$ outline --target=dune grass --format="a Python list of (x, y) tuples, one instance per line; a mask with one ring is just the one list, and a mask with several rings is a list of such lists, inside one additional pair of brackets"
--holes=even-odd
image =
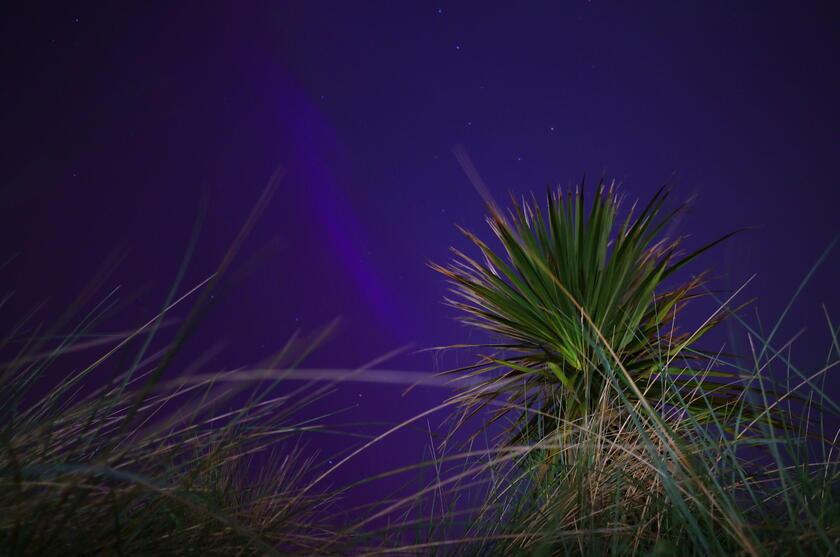
[[(470, 554), (585, 555), (836, 555), (840, 534), (840, 460), (837, 455), (837, 420), (827, 421), (825, 407), (832, 404), (817, 386), (804, 404), (769, 397), (751, 400), (743, 393), (738, 396), (730, 422), (699, 423), (690, 412), (683, 411), (689, 398), (696, 403), (704, 396), (699, 390), (687, 393), (674, 383), (666, 384), (660, 408), (649, 409), (623, 395), (616, 376), (614, 388), (604, 390), (600, 409), (577, 419), (558, 423), (553, 415), (536, 421), (535, 439), (513, 465), (500, 466), (476, 525), (465, 537), (478, 539), (462, 551)], [(776, 362), (798, 377), (792, 366), (777, 354), (737, 372), (754, 374), (753, 384), (761, 391), (765, 381), (757, 372)], [(799, 422), (781, 427), (771, 418), (781, 404), (789, 406), (787, 414), (803, 415)], [(813, 387), (837, 362), (836, 350), (825, 366), (807, 375)], [(714, 359), (715, 365), (728, 366), (732, 363)]]
[[(664, 279), (726, 237), (679, 258), (680, 238), (669, 240), (659, 234), (684, 206), (662, 215), (667, 190), (659, 191), (635, 218), (632, 208), (622, 222), (617, 220), (619, 197), (601, 180), (587, 207), (582, 183), (573, 193), (549, 192), (544, 213), (536, 201), (515, 205), (507, 216), (491, 204), (488, 221), (504, 252), (500, 255), (472, 233), (463, 232), (480, 248), (482, 263), (455, 249), (457, 261), (449, 266), (431, 265), (450, 279), (456, 297), (448, 302), (465, 313), (464, 323), (490, 332), (495, 343), (463, 346), (488, 352), (475, 364), (446, 373), (476, 380), (452, 397), (462, 409), (459, 425), (485, 407), (496, 407), (495, 418), (509, 421), (478, 519), (465, 533), (461, 551), (469, 554), (598, 555), (721, 555), (836, 554), (840, 536), (840, 474), (837, 446), (837, 405), (820, 386), (839, 359), (837, 333), (829, 319), (831, 342), (825, 367), (805, 373), (770, 342), (779, 324), (764, 338), (741, 318), (729, 297), (693, 332), (679, 332), (678, 314), (690, 300), (713, 293), (705, 288), (705, 273), (663, 291)], [(697, 340), (726, 317), (734, 319), (751, 346), (750, 363), (699, 349)]]
[[(721, 555), (837, 555), (840, 542), (840, 409), (824, 388), (840, 357), (840, 340), (826, 309), (830, 341), (824, 366), (804, 370), (791, 359), (788, 342), (778, 346), (773, 338), (785, 313), (765, 335), (738, 312), (740, 291), (722, 300), (706, 287), (706, 274), (665, 289), (666, 279), (715, 243), (680, 257), (679, 242), (659, 237), (675, 213), (663, 213), (666, 192), (662, 191), (637, 215), (618, 220), (618, 197), (601, 182), (587, 206), (582, 188), (563, 196), (550, 192), (545, 213), (533, 202), (517, 204), (507, 216), (491, 205), (490, 224), (505, 252), (500, 256), (474, 234), (483, 263), (460, 252), (452, 267), (435, 266), (452, 280), (468, 323), (491, 333), (493, 342), (469, 348), (485, 352), (475, 364), (443, 375), (434, 384), (462, 386), (441, 404), (366, 439), (325, 466), (302, 443), (320, 421), (296, 417), (337, 381), (414, 382), (417, 375), (375, 369), (303, 370), (299, 365), (328, 332), (303, 345), (296, 339), (255, 369), (197, 374), (200, 364), (173, 374), (169, 367), (216, 281), (233, 257), (230, 251), (217, 274), (176, 298), (175, 286), (158, 316), (134, 330), (102, 338), (90, 336), (115, 303), (109, 295), (71, 328), (65, 318), (45, 333), (26, 319), (0, 341), (0, 434), (0, 547), (3, 555)], [(411, 467), (377, 473), (347, 485), (324, 487), (336, 470), (374, 444), (422, 423), (430, 442)], [(741, 358), (701, 349), (697, 340), (726, 317), (750, 351)], [(334, 504), (349, 491), (396, 478), (408, 478), (385, 500), (358, 508)], [(718, 308), (693, 331), (679, 332), (679, 311), (701, 295), (714, 299)], [(198, 297), (179, 333), (161, 345), (160, 336), (172, 311)], [(65, 361), (98, 350), (80, 371), (69, 372)], [(427, 418), (450, 415), (450, 431), (433, 431)]]
[[(174, 360), (200, 320), (248, 234), (282, 179), (283, 171), (278, 168), (212, 276), (177, 296), (201, 228), (203, 204), (183, 261), (161, 311), (141, 326), (122, 334), (99, 335), (96, 328), (119, 307), (114, 290), (79, 319), (76, 312), (85, 307), (103, 280), (97, 280), (47, 329), (37, 323), (35, 310), (0, 339), (0, 441), (0, 552), (5, 555), (239, 555), (294, 554), (309, 555), (332, 534), (328, 524), (330, 495), (309, 486), (306, 474), (316, 473), (323, 465), (302, 449), (303, 434), (318, 429), (318, 420), (297, 418), (301, 410), (326, 393), (327, 385), (312, 383), (278, 393), (284, 374), (253, 378), (244, 370), (203, 373), (207, 358), (200, 358), (182, 370), (172, 370)], [(293, 370), (330, 331), (326, 329), (310, 343), (294, 338), (263, 365)], [(174, 335), (162, 335), (175, 320), (181, 322)], [(186, 317), (172, 318), (173, 313), (189, 305)], [(82, 356), (95, 354), (78, 369)]]
[[(571, 193), (548, 229), (535, 206), (516, 207), (508, 220), (491, 207), (490, 222), (508, 257), (505, 261), (474, 235), (468, 234), (484, 255), (484, 265), (456, 251), (460, 263), (448, 268), (433, 266), (453, 280), (455, 293), (467, 301), (451, 303), (468, 314), (466, 323), (491, 331), (498, 343), (454, 346), (491, 352), (473, 365), (441, 374), (463, 387), (435, 410), (453, 414), (453, 432), (441, 443), (431, 445), (427, 467), (432, 475), (412, 493), (392, 498), (355, 521), (342, 535), (351, 536), (381, 516), (393, 516), (393, 526), (370, 533), (357, 551), (361, 555), (837, 555), (840, 542), (840, 459), (838, 455), (838, 407), (823, 386), (840, 359), (836, 329), (825, 311), (830, 339), (824, 366), (802, 370), (789, 356), (791, 342), (776, 348), (772, 341), (787, 309), (765, 336), (739, 314), (741, 289), (722, 300), (697, 278), (670, 290), (664, 297), (653, 295), (675, 256), (661, 241), (638, 231), (663, 227), (654, 221), (662, 191), (636, 221), (628, 217), (618, 233), (636, 243), (626, 261), (607, 261), (620, 247), (610, 241), (615, 199), (604, 196), (585, 219), (581, 194)], [(699, 349), (696, 341), (727, 316), (751, 350), (743, 358)], [(583, 281), (568, 290), (556, 275), (582, 276), (580, 253), (598, 252), (604, 266), (626, 266), (612, 285), (609, 270), (600, 269), (601, 284)], [(693, 331), (677, 333), (677, 311), (702, 294), (714, 299), (718, 307)], [(646, 296), (624, 298), (625, 311), (612, 311), (599, 303), (599, 295), (618, 300), (621, 292), (649, 284)], [(467, 442), (453, 445), (454, 434), (472, 422), (479, 422)], [(501, 437), (487, 441), (493, 420), (506, 421)], [(564, 251), (576, 252), (564, 268), (557, 264)], [(575, 230), (555, 235), (565, 217)], [(595, 199), (608, 193), (600, 184)], [(588, 315), (592, 303), (602, 314)], [(496, 408), (494, 418), (480, 410)]]
[[(301, 433), (312, 430), (317, 424), (296, 420), (295, 415), (320, 390), (314, 385), (283, 396), (274, 394), (277, 381), (233, 383), (239, 371), (152, 379), (171, 345), (130, 365), (124, 365), (164, 314), (129, 334), (107, 339), (113, 346), (82, 371), (68, 374), (62, 368), (63, 358), (87, 342), (87, 332), (95, 325), (99, 306), (74, 330), (57, 341), (27, 342), (25, 337), (7, 339), (7, 344), (24, 346), (0, 370), (3, 451), (0, 460), (0, 544), (7, 555), (169, 555), (308, 554), (331, 532), (325, 525), (323, 509), (330, 497), (305, 488), (305, 471), (316, 469), (316, 462), (299, 447)], [(92, 385), (86, 376), (103, 368), (123, 369), (103, 385)], [(43, 392), (27, 390), (52, 373), (59, 377)]]

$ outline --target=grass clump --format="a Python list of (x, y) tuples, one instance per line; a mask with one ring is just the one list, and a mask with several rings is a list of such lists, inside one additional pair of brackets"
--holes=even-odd
[[(483, 506), (457, 553), (551, 555), (836, 555), (840, 536), (840, 473), (836, 432), (830, 434), (838, 408), (816, 381), (838, 362), (838, 341), (831, 323), (832, 343), (826, 365), (808, 376), (742, 320), (727, 300), (692, 333), (679, 332), (676, 315), (690, 300), (707, 294), (704, 274), (667, 289), (665, 279), (724, 238), (680, 258), (677, 249), (683, 239), (668, 240), (660, 234), (684, 206), (664, 214), (665, 190), (660, 190), (636, 217), (633, 209), (618, 221), (619, 198), (601, 181), (587, 206), (582, 185), (573, 193), (549, 192), (545, 213), (536, 202), (518, 204), (505, 216), (492, 205), (488, 223), (504, 250), (502, 255), (470, 232), (464, 232), (481, 250), (481, 263), (455, 249), (457, 260), (448, 267), (432, 265), (449, 278), (459, 299), (448, 302), (466, 313), (465, 323), (492, 333), (493, 342), (469, 347), (491, 352), (476, 364), (448, 372), (473, 381), (452, 397), (462, 408), (459, 425), (486, 406), (497, 408), (493, 420), (508, 419)], [(728, 315), (743, 326), (754, 349), (750, 364), (699, 349), (696, 341)], [(780, 366), (784, 380), (775, 382), (770, 370)]]
[[(128, 334), (91, 340), (91, 330), (114, 306), (108, 297), (67, 334), (59, 334), (66, 320), (45, 334), (24, 321), (0, 341), (0, 483), (0, 550), (6, 555), (607, 555), (706, 556), (837, 555), (840, 542), (840, 465), (837, 422), (840, 408), (824, 390), (826, 376), (840, 360), (840, 343), (829, 319), (830, 345), (825, 365), (806, 371), (792, 362), (788, 348), (771, 345), (778, 323), (767, 336), (751, 327), (732, 304), (706, 289), (707, 272), (679, 284), (676, 272), (726, 237), (681, 256), (681, 240), (662, 237), (684, 206), (665, 212), (668, 191), (661, 189), (641, 211), (623, 214), (614, 187), (600, 182), (587, 202), (582, 185), (573, 193), (549, 192), (545, 210), (535, 201), (516, 203), (507, 216), (491, 205), (489, 223), (503, 250), (498, 253), (472, 233), (466, 233), (481, 251), (481, 262), (458, 251), (452, 266), (433, 266), (451, 280), (466, 322), (493, 335), (489, 344), (463, 345), (486, 352), (476, 363), (447, 373), (467, 383), (448, 400), (362, 441), (324, 466), (301, 449), (301, 437), (319, 426), (296, 415), (327, 392), (333, 379), (414, 383), (413, 375), (373, 369), (384, 357), (355, 370), (294, 370), (323, 335), (294, 355), (295, 339), (257, 369), (198, 375), (192, 369), (174, 376), (168, 370), (235, 249), (231, 249), (216, 275), (173, 302), (174, 291), (160, 315)], [(429, 434), (428, 459), (325, 490), (319, 487), (345, 463), (400, 430), (418, 427)], [(727, 316), (749, 342), (749, 358), (703, 350), (697, 342)], [(155, 338), (172, 309), (199, 290), (202, 296), (174, 339), (157, 349)], [(381, 501), (339, 509), (335, 499), (380, 481), (400, 481)], [(682, 331), (678, 317), (688, 303), (705, 295), (719, 307), (693, 331)], [(68, 358), (110, 342), (110, 349), (77, 372), (66, 374)], [(483, 409), (495, 410), (461, 446), (455, 434)], [(450, 412), (451, 432), (432, 431), (430, 415)], [(310, 380), (292, 392), (276, 392), (281, 381)], [(496, 421), (506, 427), (498, 438), (490, 437)]]
[[(258, 385), (237, 379), (242, 371), (165, 378), (162, 367), (170, 360), (175, 341), (148, 355), (151, 338), (161, 325), (164, 313), (129, 334), (90, 341), (92, 328), (109, 307), (108, 298), (67, 335), (35, 336), (22, 325), (3, 344), (15, 354), (0, 367), (0, 412), (2, 416), (0, 464), (0, 545), (3, 555), (223, 555), (308, 554), (330, 534), (324, 511), (331, 498), (306, 488), (306, 475), (318, 467), (299, 447), (302, 433), (318, 428), (315, 423), (298, 423), (294, 416), (317, 392), (311, 386), (297, 390), (294, 396), (275, 394), (278, 380)], [(114, 346), (79, 372), (66, 374), (64, 362), (80, 349), (104, 342)], [(100, 380), (110, 370), (110, 380)]]

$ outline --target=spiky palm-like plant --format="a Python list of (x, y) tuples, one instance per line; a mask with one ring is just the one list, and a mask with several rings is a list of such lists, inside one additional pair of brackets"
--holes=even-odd
[(663, 210), (669, 191), (662, 187), (638, 214), (633, 207), (623, 219), (618, 219), (619, 201), (612, 182), (608, 188), (601, 179), (590, 203), (585, 203), (583, 183), (573, 193), (548, 192), (545, 212), (533, 196), (531, 203), (514, 201), (507, 217), (491, 205), (488, 223), (505, 250), (505, 258), (469, 231), (461, 229), (479, 248), (485, 259), (482, 263), (453, 248), (457, 258), (450, 266), (430, 265), (449, 278), (460, 300), (446, 300), (466, 313), (463, 322), (490, 332), (501, 340), (493, 344), (458, 345), (493, 349), (495, 356), (485, 356), (479, 363), (450, 372), (470, 373), (480, 381), (459, 394), (470, 416), (493, 400), (504, 399), (499, 416), (515, 408), (528, 408), (514, 424), (514, 440), (523, 438), (531, 420), (554, 416), (561, 420), (577, 419), (603, 403), (603, 393), (620, 388), (631, 400), (642, 392), (647, 400), (656, 400), (666, 379), (687, 390), (702, 390), (706, 395), (697, 406), (688, 408), (698, 419), (712, 411), (719, 419), (731, 405), (734, 394), (742, 390), (732, 374), (695, 372), (676, 363), (703, 356), (699, 351), (687, 349), (725, 315), (722, 311), (691, 334), (679, 332), (674, 324), (677, 312), (692, 298), (699, 296), (706, 272), (666, 291), (662, 286), (667, 278), (732, 233), (684, 256), (678, 252), (684, 237), (661, 238), (663, 230), (686, 205), (667, 212)]

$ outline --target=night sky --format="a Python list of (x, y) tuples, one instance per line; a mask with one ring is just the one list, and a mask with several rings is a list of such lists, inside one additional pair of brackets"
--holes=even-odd
[[(452, 352), (441, 358), (412, 350), (483, 339), (456, 322), (454, 310), (441, 304), (448, 286), (426, 263), (449, 261), (449, 245), (470, 249), (456, 223), (488, 237), (482, 201), (456, 162), (451, 148), (462, 143), (496, 199), (601, 176), (618, 179), (627, 198), (647, 199), (665, 182), (674, 183), (674, 199), (698, 198), (679, 226), (695, 248), (737, 228), (753, 227), (706, 255), (688, 274), (714, 265), (719, 288), (735, 288), (756, 273), (741, 299), (753, 298), (767, 322), (777, 316), (811, 266), (838, 233), (837, 22), (828, 2), (567, 2), (200, 2), (23, 4), (3, 10), (0, 216), (3, 260), (16, 256), (2, 271), (3, 291), (16, 291), (2, 318), (6, 329), (38, 302), (47, 300), (42, 319), (57, 315), (111, 256), (123, 257), (96, 295), (120, 285), (127, 306), (104, 329), (136, 326), (157, 312), (185, 254), (204, 194), (207, 212), (182, 290), (212, 273), (278, 165), (287, 173), (233, 267), (259, 263), (222, 295), (186, 349), (185, 362), (222, 342), (225, 349), (207, 365), (219, 369), (255, 364), (279, 348), (296, 329), (311, 333), (340, 315), (342, 324), (331, 340), (306, 360), (305, 367), (353, 368), (407, 343), (411, 350), (377, 367), (430, 374), (466, 361)], [(347, 384), (325, 403), (330, 409), (356, 405), (335, 420), (398, 422), (441, 401), (447, 391), (429, 386), (400, 397), (401, 386)], [(782, 343), (804, 326), (809, 331), (793, 351), (815, 367), (828, 350), (823, 302), (838, 322), (836, 252), (815, 275), (776, 338)], [(348, 466), (348, 475), (417, 460), (425, 438), (418, 434), (383, 444)], [(315, 442), (327, 455), (331, 440)]]

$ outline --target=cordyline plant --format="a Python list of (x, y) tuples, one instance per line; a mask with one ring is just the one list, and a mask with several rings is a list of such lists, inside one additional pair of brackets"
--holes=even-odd
[(707, 271), (671, 289), (662, 289), (666, 279), (704, 252), (737, 232), (733, 232), (686, 255), (679, 255), (683, 237), (664, 239), (661, 232), (687, 204), (667, 212), (663, 210), (670, 190), (662, 187), (638, 214), (635, 205), (622, 220), (618, 218), (619, 200), (612, 182), (608, 188), (602, 178), (589, 205), (585, 204), (583, 183), (574, 192), (548, 191), (545, 211), (532, 195), (531, 203), (515, 201), (507, 217), (490, 204), (489, 225), (504, 248), (504, 257), (467, 230), (460, 230), (478, 246), (485, 259), (482, 263), (453, 248), (457, 260), (447, 267), (431, 263), (432, 268), (448, 276), (459, 299), (446, 301), (467, 314), (462, 320), (499, 338), (498, 343), (456, 346), (492, 349), (496, 355), (483, 357), (479, 363), (445, 373), (467, 373), (479, 382), (458, 393), (465, 407), (464, 420), (491, 402), (502, 403), (494, 420), (513, 410), (524, 410), (512, 426), (511, 442), (525, 441), (535, 421), (554, 416), (559, 423), (583, 417), (605, 402), (603, 393), (620, 389), (625, 400), (658, 400), (667, 381), (686, 391), (705, 395), (686, 398), (699, 403), (685, 407), (695, 420), (722, 422), (744, 388), (736, 374), (689, 369), (688, 362), (702, 360), (706, 354), (693, 348), (694, 343), (733, 310), (720, 311), (692, 333), (679, 332), (674, 318), (690, 299), (700, 296)]

